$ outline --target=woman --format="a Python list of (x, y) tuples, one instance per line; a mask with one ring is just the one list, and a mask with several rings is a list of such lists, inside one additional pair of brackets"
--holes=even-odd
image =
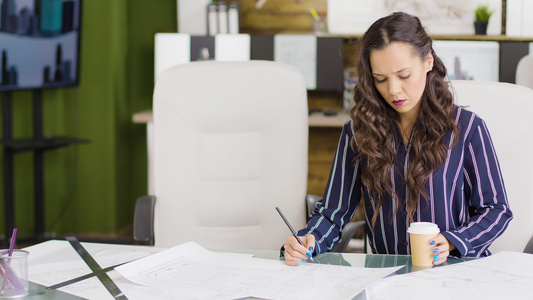
[(436, 222), (442, 232), (432, 241), (435, 265), (445, 262), (449, 255), (457, 257), (491, 255), (487, 248), (505, 229), (512, 218), (498, 161), (485, 123), (477, 115), (453, 104), (453, 96), (445, 79), (447, 69), (432, 49), (432, 41), (416, 17), (403, 13), (394, 13), (375, 22), (363, 36), (358, 67), (359, 81), (354, 92), (355, 104), (350, 113), (351, 121), (344, 125), (323, 199), (318, 203), (313, 216), (305, 228), (298, 232), (305, 246), (300, 245), (294, 237), (289, 237), (284, 247), (285, 262), (290, 265), (297, 265), (311, 256), (331, 250), (339, 240), (344, 224), (351, 221), (363, 194), (368, 239), (373, 253), (386, 254), (410, 254), (407, 228), (412, 221)]

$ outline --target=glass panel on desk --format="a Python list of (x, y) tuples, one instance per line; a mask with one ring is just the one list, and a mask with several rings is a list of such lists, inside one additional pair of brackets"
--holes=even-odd
[[(406, 265), (406, 267), (397, 271), (396, 274), (401, 274), (423, 270), (429, 267), (421, 267), (413, 266), (412, 264), (410, 255), (390, 255), (374, 254), (352, 253), (330, 253), (321, 254), (314, 257), (314, 263), (350, 266), (372, 268), (382, 268)], [(448, 258), (447, 262), (440, 266), (477, 259), (468, 257), (459, 259), (453, 258)]]

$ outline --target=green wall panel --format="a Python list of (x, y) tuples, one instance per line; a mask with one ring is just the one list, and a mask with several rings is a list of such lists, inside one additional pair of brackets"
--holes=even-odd
[[(73, 136), (91, 140), (89, 144), (74, 145), (47, 151), (45, 155), (45, 230), (59, 235), (75, 234), (114, 235), (131, 225), (133, 218), (133, 210), (136, 198), (147, 193), (146, 129), (144, 125), (131, 123), (131, 115), (138, 111), (151, 108), (151, 98), (153, 87), (153, 59), (154, 33), (160, 31), (176, 31), (176, 0), (158, 0), (154, 1), (134, 0), (83, 0), (80, 81), (80, 87), (43, 91), (44, 134)], [(26, 152), (15, 155), (15, 224), (19, 229), (19, 236), (32, 235), (34, 226), (33, 181), (33, 153)], [(14, 138), (30, 137), (32, 133), (32, 91), (13, 92)], [(4, 214), (4, 185), (2, 172), (0, 186), (1, 198), (0, 219)], [(2, 222), (0, 228), (2, 235), (5, 230)], [(3, 170), (3, 158), (0, 165)]]

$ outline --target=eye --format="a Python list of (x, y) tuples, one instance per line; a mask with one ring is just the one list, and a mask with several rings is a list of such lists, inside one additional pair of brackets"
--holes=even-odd
[(408, 74), (404, 76), (400, 76), (400, 78), (404, 80), (409, 78), (410, 76), (410, 74)]
[(381, 79), (375, 78), (373, 79), (378, 83), (382, 83), (386, 81), (386, 78)]

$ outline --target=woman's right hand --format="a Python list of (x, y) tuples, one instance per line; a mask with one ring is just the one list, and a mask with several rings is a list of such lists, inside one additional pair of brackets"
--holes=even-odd
[(310, 234), (304, 237), (299, 237), (305, 246), (302, 246), (294, 236), (290, 236), (284, 246), (285, 252), (284, 250), (285, 261), (287, 265), (298, 266), (302, 262), (312, 258), (313, 253), (315, 246), (315, 239), (314, 235)]

